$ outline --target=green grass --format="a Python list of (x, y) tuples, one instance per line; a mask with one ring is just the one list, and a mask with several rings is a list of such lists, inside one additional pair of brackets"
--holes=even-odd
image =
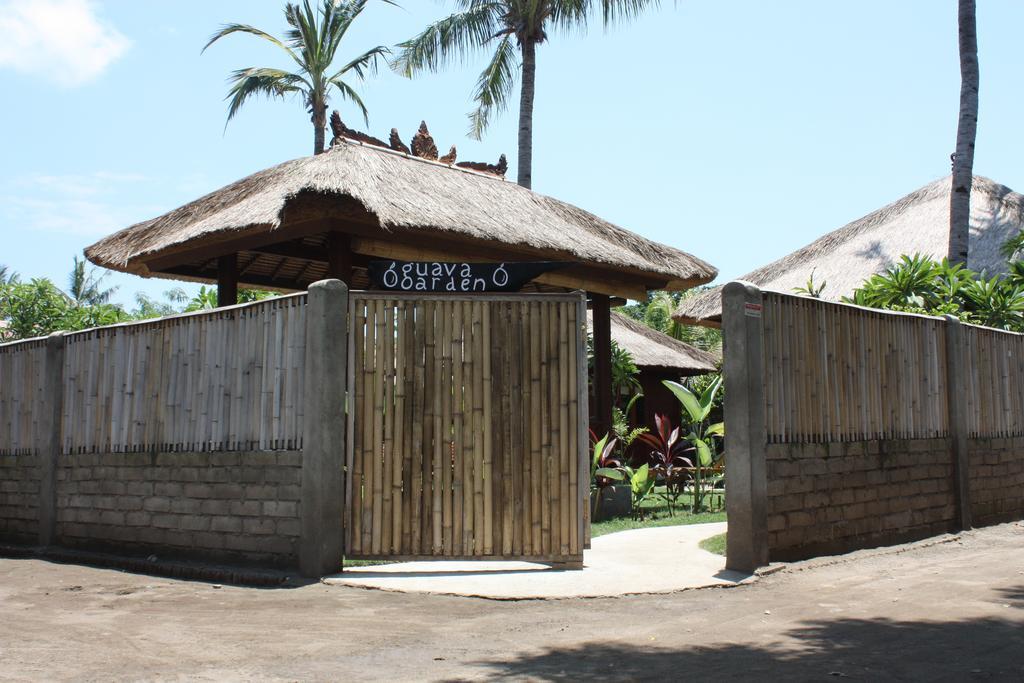
[(726, 542), (727, 534), (723, 533), (706, 539), (700, 542), (698, 546), (707, 551), (718, 555), (725, 556), (726, 554)]
[[(636, 520), (628, 517), (616, 518), (591, 524), (591, 536), (596, 537), (608, 534), (632, 529), (684, 525), (726, 521), (725, 510), (707, 511), (695, 514), (689, 512), (692, 505), (691, 497), (685, 495), (680, 497), (677, 505), (673, 506), (673, 515), (669, 515), (668, 507), (660, 493), (664, 487), (659, 487), (643, 502), (644, 520)], [(715, 500), (716, 506), (721, 503), (716, 495)]]

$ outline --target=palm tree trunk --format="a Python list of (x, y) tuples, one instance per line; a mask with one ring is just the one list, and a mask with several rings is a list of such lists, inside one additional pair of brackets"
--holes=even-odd
[(314, 126), (314, 155), (318, 155), (324, 152), (325, 144), (326, 112), (327, 103), (315, 103), (313, 106), (313, 114), (311, 118)]
[(519, 118), (518, 159), (518, 184), (528, 189), (532, 187), (532, 164), (533, 114), (535, 91), (536, 59), (536, 42), (530, 39), (523, 41), (521, 48), (522, 56), (522, 74), (521, 97)]
[(970, 199), (973, 177), (973, 163), (977, 128), (979, 81), (979, 67), (977, 49), (976, 18), (976, 0), (959, 0), (959, 48), (961, 72), (960, 108), (955, 155), (953, 161), (952, 188), (950, 203), (950, 227), (948, 249), (948, 258), (951, 263), (967, 264), (969, 243)]

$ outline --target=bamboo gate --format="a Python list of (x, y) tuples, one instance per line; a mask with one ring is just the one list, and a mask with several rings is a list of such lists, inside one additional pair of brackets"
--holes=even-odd
[(582, 561), (588, 510), (586, 317), (584, 295), (536, 294), (451, 296), (397, 293), (350, 292), (349, 394), (345, 538), (345, 557), (352, 559), (517, 559), (577, 565)]

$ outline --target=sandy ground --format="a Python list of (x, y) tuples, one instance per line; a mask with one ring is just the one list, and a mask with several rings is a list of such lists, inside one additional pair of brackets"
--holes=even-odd
[(389, 593), (316, 584), (287, 589), (221, 587), (34, 560), (0, 560), (0, 677), (11, 680), (199, 679), (204, 680), (453, 680), (504, 677), (565, 681), (638, 679), (761, 680), (785, 677), (791, 680), (1024, 680), (1024, 523), (974, 531), (953, 542), (795, 565), (751, 585), (609, 599), (503, 602), (443, 596)]

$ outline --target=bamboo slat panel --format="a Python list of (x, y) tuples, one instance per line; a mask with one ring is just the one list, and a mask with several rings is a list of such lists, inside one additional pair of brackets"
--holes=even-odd
[(964, 325), (965, 354), (971, 366), (967, 372), (966, 390), (968, 405), (968, 436), (972, 438), (979, 437), (1007, 437), (1024, 435), (1024, 335), (986, 328)]
[(817, 443), (880, 439), (933, 438), (947, 436), (949, 429), (945, 332), (941, 318), (881, 312), (804, 297), (765, 292), (763, 312), (764, 358), (767, 436), (769, 443), (813, 442)]
[(527, 295), (460, 297), (355, 292), (351, 293), (353, 402), (349, 417), (352, 440), (348, 461), (349, 500), (346, 518), (346, 558), (510, 558), (569, 561), (581, 559), (584, 539), (580, 531), (585, 506), (580, 487), (587, 485), (586, 459), (580, 455), (580, 400), (577, 373), (586, 363), (577, 357), (584, 332), (578, 297), (563, 295)]
[(64, 453), (164, 451), (290, 450), (302, 447), (306, 295), (293, 295), (251, 304), (139, 323), (95, 329), (66, 336), (65, 350), (63, 424)]
[(40, 446), (36, 441), (38, 432), (36, 422), (43, 413), (46, 402), (44, 378), (47, 339), (35, 339), (0, 345), (0, 455), (34, 455)]

